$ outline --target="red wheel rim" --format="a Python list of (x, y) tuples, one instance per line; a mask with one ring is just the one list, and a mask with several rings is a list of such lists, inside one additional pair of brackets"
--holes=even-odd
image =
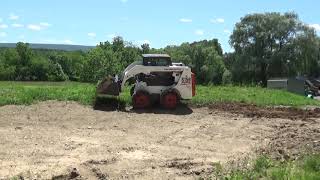
[(169, 93), (165, 95), (163, 99), (163, 103), (165, 108), (167, 108), (172, 109), (176, 107), (177, 103), (177, 95), (174, 93)]
[(134, 95), (134, 104), (135, 108), (143, 108), (148, 106), (149, 104), (149, 99), (147, 95), (141, 93), (137, 93), (139, 94)]

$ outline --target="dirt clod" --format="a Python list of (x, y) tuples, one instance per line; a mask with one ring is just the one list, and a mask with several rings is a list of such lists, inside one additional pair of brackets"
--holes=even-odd
[(73, 180), (82, 178), (80, 176), (80, 174), (76, 168), (72, 168), (74, 169), (70, 170), (70, 172), (65, 174), (54, 176), (53, 175), (52, 180)]
[(118, 160), (115, 158), (111, 158), (113, 159), (99, 160), (90, 160), (85, 162), (84, 164), (88, 164), (99, 165), (104, 165), (114, 163)]
[(92, 171), (96, 176), (99, 180), (107, 180), (108, 179), (108, 175), (101, 172), (101, 170), (97, 168), (92, 168)]
[(76, 168), (72, 168), (74, 169), (70, 172), (70, 174), (69, 178), (72, 179), (73, 179), (79, 176), (80, 174)]
[(199, 164), (200, 163), (193, 162), (189, 160), (175, 160), (167, 162), (166, 166), (169, 168), (185, 169), (190, 169), (194, 166)]

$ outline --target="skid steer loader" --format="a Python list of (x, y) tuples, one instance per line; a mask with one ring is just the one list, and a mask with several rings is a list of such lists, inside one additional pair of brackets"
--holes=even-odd
[(118, 96), (125, 89), (126, 82), (131, 81), (135, 82), (131, 89), (130, 93), (132, 97), (133, 108), (140, 109), (149, 107), (156, 102), (160, 102), (163, 107), (169, 109), (174, 109), (181, 100), (190, 100), (195, 94), (195, 75), (192, 73), (190, 68), (182, 63), (172, 63), (170, 56), (165, 54), (144, 54), (142, 57), (142, 61), (137, 61), (128, 66), (119, 77), (116, 75), (107, 77), (98, 84), (97, 91), (97, 96), (104, 95)]

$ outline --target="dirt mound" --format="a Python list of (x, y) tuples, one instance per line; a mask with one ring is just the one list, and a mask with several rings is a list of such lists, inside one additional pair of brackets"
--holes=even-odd
[(267, 147), (259, 149), (260, 153), (265, 154), (269, 154), (274, 158), (280, 160), (285, 160), (294, 159), (300, 157), (302, 153), (307, 153), (320, 152), (320, 131), (318, 122), (308, 123), (302, 122), (304, 121), (300, 121), (295, 123), (284, 122), (279, 124), (274, 124), (273, 127), (275, 129), (275, 133), (270, 136), (270, 142)]
[(279, 118), (295, 120), (309, 120), (315, 118), (320, 118), (320, 108), (318, 108), (306, 110), (293, 107), (262, 107), (255, 105), (251, 104), (239, 103), (233, 103), (229, 102), (231, 103), (216, 103), (209, 106), (209, 109), (212, 110), (226, 111), (230, 113), (243, 115), (246, 117), (255, 118), (259, 118), (263, 117), (268, 118)]
[(262, 146), (257, 149), (257, 154), (266, 154), (278, 160), (285, 160), (298, 158), (303, 153), (320, 152), (320, 128), (319, 124), (320, 112), (320, 108), (309, 109), (305, 109), (290, 107), (262, 107), (250, 104), (238, 103), (217, 103), (209, 106), (210, 111), (219, 111), (231, 113), (249, 118), (252, 118), (251, 121), (272, 128), (273, 133), (265, 138), (270, 140), (266, 146)]

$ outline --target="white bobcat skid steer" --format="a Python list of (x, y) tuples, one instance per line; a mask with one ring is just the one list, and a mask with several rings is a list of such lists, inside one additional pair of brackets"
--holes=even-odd
[(133, 107), (138, 109), (150, 107), (155, 102), (159, 102), (164, 108), (172, 109), (176, 107), (180, 100), (190, 100), (195, 94), (195, 75), (192, 73), (190, 68), (182, 63), (172, 63), (169, 55), (163, 54), (143, 54), (143, 60), (135, 62), (128, 66), (119, 77), (117, 76), (107, 78), (98, 85), (97, 92), (98, 95), (109, 95), (118, 96), (124, 88), (127, 81), (134, 79), (135, 83), (131, 90), (131, 92)]

